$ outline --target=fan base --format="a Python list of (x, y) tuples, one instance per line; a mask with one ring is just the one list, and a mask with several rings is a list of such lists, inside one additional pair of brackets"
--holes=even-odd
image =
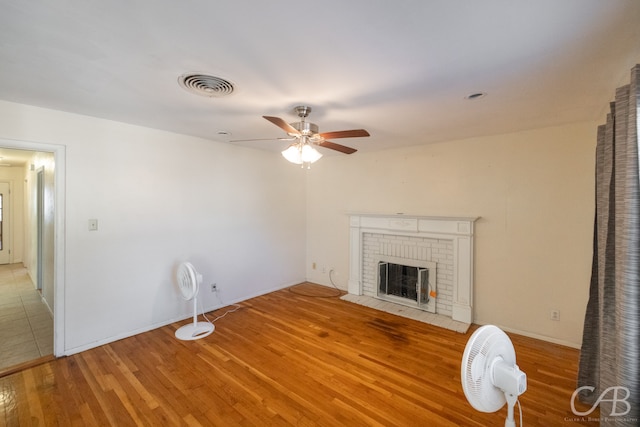
[(176, 338), (183, 340), (196, 340), (205, 337), (209, 335), (214, 331), (215, 327), (214, 325), (208, 322), (199, 322), (195, 323), (191, 323), (183, 326), (178, 329), (175, 333)]

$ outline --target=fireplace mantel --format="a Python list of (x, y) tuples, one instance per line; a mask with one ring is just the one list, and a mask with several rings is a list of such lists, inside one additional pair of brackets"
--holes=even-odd
[(472, 323), (473, 290), (473, 249), (474, 223), (479, 218), (465, 217), (444, 217), (418, 216), (399, 214), (392, 215), (376, 214), (350, 214), (350, 258), (348, 292), (354, 295), (363, 295), (363, 237), (365, 233), (374, 233), (386, 235), (416, 237), (432, 239), (439, 239), (451, 241), (453, 245), (453, 294), (451, 311), (452, 319), (458, 321), (466, 323)]

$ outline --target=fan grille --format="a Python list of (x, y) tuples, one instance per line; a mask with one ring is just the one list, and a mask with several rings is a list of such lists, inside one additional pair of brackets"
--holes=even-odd
[(472, 407), (481, 412), (494, 412), (500, 409), (506, 402), (505, 394), (493, 385), (491, 377), (492, 364), (498, 357), (511, 365), (515, 365), (515, 351), (509, 338), (502, 330), (492, 325), (485, 325), (474, 332), (468, 342), (464, 352), (461, 368), (461, 377), (464, 393)]
[(188, 73), (180, 76), (178, 80), (180, 85), (186, 90), (197, 95), (209, 97), (221, 97), (229, 95), (233, 93), (235, 89), (234, 84), (223, 78), (210, 75), (197, 73)]
[(190, 300), (196, 295), (198, 291), (198, 287), (197, 274), (193, 266), (189, 262), (185, 262), (180, 264), (176, 274), (179, 288), (181, 292), (182, 296), (185, 300)]

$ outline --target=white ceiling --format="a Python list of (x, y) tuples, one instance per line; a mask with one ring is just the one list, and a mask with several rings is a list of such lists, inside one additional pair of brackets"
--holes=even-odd
[[(334, 141), (364, 151), (507, 132), (602, 118), (616, 87), (640, 58), (640, 1), (634, 0), (336, 0), (310, 1), (116, 0), (0, 1), (0, 99), (141, 125), (216, 140), (283, 137), (285, 132), (260, 117), (266, 114), (296, 121), (291, 109), (300, 103), (314, 107), (310, 119), (324, 131), (366, 128), (372, 137)], [(236, 91), (228, 97), (210, 98), (194, 95), (181, 88), (176, 79), (185, 72), (202, 72), (225, 78), (235, 83)], [(285, 141), (242, 142), (246, 146), (281, 150), (287, 145)], [(488, 96), (468, 102), (466, 94), (485, 91)], [(230, 137), (218, 135), (221, 130), (232, 133)]]

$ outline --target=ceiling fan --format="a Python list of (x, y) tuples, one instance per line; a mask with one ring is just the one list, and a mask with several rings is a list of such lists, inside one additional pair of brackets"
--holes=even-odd
[[(280, 140), (288, 140), (295, 141), (281, 154), (290, 162), (304, 166), (310, 167), (310, 164), (320, 159), (323, 155), (315, 149), (314, 145), (348, 154), (358, 151), (352, 148), (329, 141), (328, 139), (360, 137), (367, 137), (371, 135), (364, 129), (358, 129), (318, 133), (319, 129), (317, 125), (305, 120), (312, 110), (310, 106), (296, 106), (294, 109), (300, 118), (299, 122), (289, 124), (284, 120), (278, 117), (268, 116), (262, 117), (284, 130), (289, 136), (289, 138), (276, 138)], [(236, 140), (231, 142), (242, 141), (252, 141), (250, 140)]]

